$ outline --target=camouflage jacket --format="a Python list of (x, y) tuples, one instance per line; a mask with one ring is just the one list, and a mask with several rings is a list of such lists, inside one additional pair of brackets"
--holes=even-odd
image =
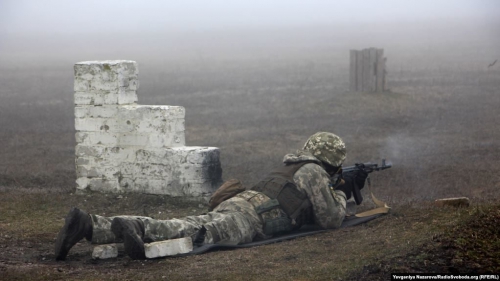
[(304, 190), (307, 194), (312, 206), (312, 211), (314, 224), (326, 229), (339, 228), (345, 216), (346, 208), (346, 199), (345, 194), (341, 191), (334, 191), (330, 189), (330, 177), (326, 171), (322, 168), (320, 161), (309, 152), (300, 150), (293, 154), (288, 154), (284, 156), (283, 163), (288, 164), (297, 163), (305, 161), (312, 161), (315, 163), (309, 163), (304, 165), (294, 174), (293, 179), (298, 188)]

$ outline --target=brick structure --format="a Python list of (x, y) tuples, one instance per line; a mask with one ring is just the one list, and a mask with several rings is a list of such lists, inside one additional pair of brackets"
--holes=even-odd
[(221, 172), (218, 148), (208, 147), (185, 146), (185, 130), (184, 125), (185, 109), (180, 106), (152, 106), (136, 104), (139, 85), (137, 63), (133, 61), (89, 61), (75, 64), (74, 96), (75, 104), (76, 152), (77, 190), (85, 190), (122, 193), (127, 192), (136, 192), (187, 197), (206, 198), (221, 184)]

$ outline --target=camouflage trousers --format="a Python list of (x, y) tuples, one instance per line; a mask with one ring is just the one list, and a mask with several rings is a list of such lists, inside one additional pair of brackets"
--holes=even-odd
[[(266, 214), (257, 214), (255, 210), (254, 206), (264, 201), (270, 200), (267, 196), (255, 191), (245, 191), (223, 202), (212, 211), (206, 214), (197, 216), (188, 216), (181, 219), (159, 220), (147, 217), (135, 216), (118, 216), (127, 219), (140, 219), (144, 224), (145, 231), (144, 236), (144, 241), (160, 241), (191, 236), (195, 235), (204, 225), (207, 230), (204, 243), (229, 244), (234, 245), (248, 243), (257, 238), (266, 238), (263, 232), (263, 215), (267, 216), (284, 215), (283, 211), (278, 210), (273, 210)], [(111, 230), (111, 223), (114, 217), (107, 217), (96, 215), (91, 215), (93, 226), (92, 244), (105, 244), (118, 242)]]

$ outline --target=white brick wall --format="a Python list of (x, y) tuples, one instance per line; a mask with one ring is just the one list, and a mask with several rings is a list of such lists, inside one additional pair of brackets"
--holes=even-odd
[(185, 109), (179, 106), (159, 106), (137, 105), (137, 90), (139, 86), (137, 64), (133, 61), (90, 61), (75, 64), (74, 102), (75, 100), (76, 155), (77, 189), (110, 192), (137, 192), (192, 197), (208, 197), (221, 183), (221, 170), (218, 149), (213, 147), (185, 147), (184, 121)]

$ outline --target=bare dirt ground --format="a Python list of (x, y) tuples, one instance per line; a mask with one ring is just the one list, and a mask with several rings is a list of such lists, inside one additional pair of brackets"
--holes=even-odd
[[(56, 60), (24, 60), (21, 55), (0, 57), (0, 279), (5, 280), (134, 280), (138, 279), (205, 280), (386, 280), (391, 272), (500, 272), (499, 222), (500, 218), (500, 136), (498, 107), (500, 103), (500, 67), (486, 67), (498, 56), (499, 42), (454, 38), (431, 38), (425, 40), (391, 41), (380, 42), (388, 59), (390, 92), (382, 93), (352, 93), (348, 91), (348, 50), (353, 47), (326, 40), (323, 44), (281, 46), (265, 51), (239, 50), (243, 53), (226, 53), (209, 49), (195, 56), (162, 56), (158, 53), (139, 57), (140, 77), (139, 103), (181, 105), (186, 107), (186, 144), (220, 147), (224, 179), (238, 178), (250, 187), (267, 171), (280, 163), (283, 155), (301, 147), (308, 136), (318, 131), (331, 131), (341, 136), (348, 145), (348, 165), (387, 158), (395, 165), (392, 169), (373, 175), (374, 193), (393, 207), (390, 214), (364, 225), (256, 248), (214, 252), (183, 258), (133, 261), (122, 254), (116, 259), (93, 261), (90, 255), (92, 246), (83, 241), (74, 247), (65, 262), (54, 262), (54, 239), (70, 206), (77, 206), (92, 213), (107, 215), (128, 214), (145, 215), (163, 219), (202, 213), (207, 210), (204, 204), (154, 195), (75, 194), (73, 101), (72, 94), (72, 67), (81, 57), (64, 56)], [(437, 208), (430, 203), (436, 198), (466, 196), (473, 202), (469, 208)]]

